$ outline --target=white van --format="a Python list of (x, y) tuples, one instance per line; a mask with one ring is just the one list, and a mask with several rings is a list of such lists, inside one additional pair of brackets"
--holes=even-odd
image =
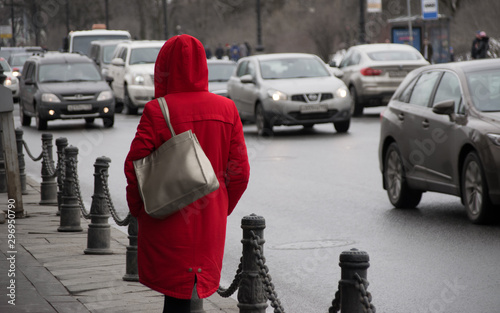
[(129, 32), (124, 30), (116, 30), (96, 29), (91, 30), (73, 31), (68, 34), (68, 36), (65, 45), (66, 46), (64, 50), (70, 52), (76, 52), (84, 54), (90, 57), (90, 49), (92, 41), (101, 40), (108, 40), (112, 39), (125, 40), (130, 40), (131, 36)]

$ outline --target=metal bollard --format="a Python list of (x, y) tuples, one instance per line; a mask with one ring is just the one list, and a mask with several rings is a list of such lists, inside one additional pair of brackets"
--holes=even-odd
[(366, 311), (361, 301), (360, 291), (356, 287), (357, 281), (355, 277), (356, 272), (363, 279), (367, 279), (367, 269), (369, 266), (369, 254), (354, 248), (349, 251), (342, 252), (339, 258), (340, 260), (339, 265), (341, 268), (341, 279), (339, 282), (341, 313), (361, 313)]
[(89, 225), (87, 240), (87, 247), (84, 251), (85, 254), (97, 254), (102, 255), (109, 254), (113, 254), (113, 252), (110, 248), (110, 225), (107, 223), (110, 216), (109, 206), (104, 192), (104, 188), (102, 176), (107, 174), (111, 159), (106, 157), (98, 157), (94, 165), (95, 170), (94, 175), (94, 193), (92, 197), (92, 202), (90, 210), (90, 217), (91, 221)]
[(260, 238), (258, 244), (262, 246), (266, 242), (263, 238), (263, 231), (265, 227), (265, 220), (263, 217), (252, 214), (249, 216), (245, 216), (242, 220), (243, 237), (242, 241), (243, 245), (243, 253), (241, 279), (239, 286), (237, 298), (238, 298), (238, 306), (240, 310), (240, 313), (265, 313), (268, 306), (267, 303), (267, 299), (263, 284), (259, 274), (259, 266), (257, 262), (252, 243), (253, 237), (252, 232)]
[(6, 172), (4, 155), (2, 135), (3, 132), (0, 126), (0, 193), (6, 193), (7, 191), (7, 183)]
[(51, 176), (48, 169), (50, 165), (53, 169), (54, 165), (52, 150), (53, 146), (52, 142), (53, 136), (52, 134), (44, 133), (42, 136), (42, 151), (45, 147), (47, 154), (47, 159), (44, 157), (42, 160), (42, 166), (41, 173), (42, 181), (40, 186), (41, 200), (39, 203), (41, 205), (57, 205), (57, 183), (56, 185), (55, 177)]
[(65, 174), (61, 208), (59, 232), (78, 232), (83, 231), (80, 219), (81, 210), (76, 193), (76, 188), (75, 184), (77, 184), (76, 177), (76, 167), (72, 163), (76, 163), (78, 152), (78, 148), (76, 147), (70, 146), (65, 149)]
[(131, 216), (130, 221), (128, 227), (128, 231), (129, 245), (126, 249), (126, 274), (123, 276), (123, 280), (128, 281), (139, 281), (137, 259), (137, 248), (138, 228), (138, 224), (136, 218)]
[(190, 313), (206, 313), (206, 312), (203, 307), (203, 299), (200, 299), (194, 289), (193, 290), (191, 301), (191, 306)]
[(21, 186), (21, 190), (22, 194), (27, 194), (26, 182), (25, 163), (24, 155), (23, 150), (23, 130), (22, 130), (18, 128), (16, 129), (15, 130), (16, 142), (18, 154), (18, 158), (20, 177)]
[(68, 145), (68, 141), (65, 137), (61, 137), (56, 139), (57, 154), (58, 158), (57, 167), (57, 185), (58, 189), (57, 194), (58, 209), (56, 213), (57, 216), (60, 216), (61, 207), (62, 203), (63, 188), (64, 184), (65, 168), (65, 159), (64, 150)]

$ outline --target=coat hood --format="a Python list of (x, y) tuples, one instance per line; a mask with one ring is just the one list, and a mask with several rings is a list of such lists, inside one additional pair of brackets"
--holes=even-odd
[(192, 36), (186, 35), (180, 35), (168, 39), (159, 52), (155, 65), (154, 81), (155, 89), (155, 98), (162, 97), (168, 94), (185, 92), (208, 91), (208, 71), (205, 50), (201, 42)]

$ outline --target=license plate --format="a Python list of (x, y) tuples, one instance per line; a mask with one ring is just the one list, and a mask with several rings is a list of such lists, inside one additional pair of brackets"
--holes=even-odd
[(68, 111), (88, 111), (92, 110), (92, 104), (70, 104), (72, 105), (68, 105), (67, 108)]
[(405, 71), (389, 71), (389, 76), (392, 77), (405, 77), (407, 74), (407, 72)]
[(300, 108), (300, 112), (303, 113), (310, 113), (327, 112), (328, 110), (328, 106), (325, 104), (316, 104), (312, 105), (302, 105)]

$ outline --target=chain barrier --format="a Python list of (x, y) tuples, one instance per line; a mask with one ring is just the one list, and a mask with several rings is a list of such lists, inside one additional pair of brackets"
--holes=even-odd
[(339, 283), (339, 287), (335, 294), (335, 296), (332, 302), (332, 306), (330, 307), (328, 312), (331, 313), (336, 313), (340, 311), (340, 285)]
[(41, 156), (35, 157), (33, 156), (29, 148), (28, 147), (27, 143), (23, 140), (22, 142), (28, 155), (32, 160), (36, 162), (42, 159), (44, 153), (44, 149), (42, 146), (42, 151), (40, 155)]
[(231, 284), (227, 289), (220, 286), (219, 287), (217, 291), (217, 292), (220, 296), (225, 298), (229, 297), (236, 292), (237, 289), (241, 280), (242, 264), (242, 262), (243, 258), (241, 256), (239, 265), (232, 283)]
[(108, 180), (109, 174), (106, 174), (106, 170), (102, 169), (100, 172), (100, 177), (106, 201), (110, 211), (111, 215), (113, 218), (116, 224), (120, 226), (127, 226), (130, 222), (131, 216), (130, 211), (122, 221), (119, 217), (112, 201), (110, 193), (108, 184)]
[(84, 204), (82, 200), (80, 187), (79, 185), (79, 181), (77, 169), (77, 165), (76, 164), (77, 162), (75, 158), (71, 158), (70, 160), (70, 164), (72, 171), (70, 172), (74, 173), (74, 177), (75, 181), (74, 186), (77, 199), (81, 209), (82, 215), (85, 219), (90, 219), (90, 212), (87, 211)]
[(259, 267), (259, 273), (266, 292), (267, 296), (271, 303), (271, 305), (274, 309), (274, 313), (283, 313), (285, 312), (278, 297), (277, 293), (272, 282), (272, 278), (269, 272), (267, 265), (265, 265), (265, 258), (263, 255), (262, 247), (259, 243), (260, 237), (256, 235), (254, 231), (251, 231), (252, 238), (251, 239), (251, 243), (254, 249), (254, 253), (257, 259), (257, 263)]
[(47, 146), (44, 141), (42, 149), (43, 161), (42, 163), (46, 165), (46, 167), (47, 173), (49, 177), (56, 177), (57, 175), (57, 168), (54, 168), (53, 162), (50, 161), (52, 161), (49, 155), (49, 152)]
[(360, 291), (361, 297), (361, 303), (363, 304), (366, 313), (375, 313), (376, 311), (375, 306), (371, 303), (372, 299), (372, 297), (371, 293), (367, 291), (367, 290), (369, 283), (366, 279), (362, 278), (358, 273), (354, 273), (354, 277), (356, 280), (356, 285), (355, 283), (356, 288)]

